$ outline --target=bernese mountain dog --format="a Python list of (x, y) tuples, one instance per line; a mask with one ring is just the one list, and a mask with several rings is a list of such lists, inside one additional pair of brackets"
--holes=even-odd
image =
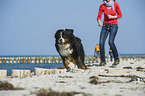
[(77, 37), (76, 38), (73, 34), (73, 29), (64, 29), (66, 30), (61, 29), (57, 31), (55, 35), (55, 45), (56, 49), (60, 55), (63, 61), (63, 63), (66, 69), (69, 70), (70, 70), (70, 67), (67, 65), (69, 65), (69, 61), (72, 62), (72, 63), (77, 65), (79, 69), (87, 69), (86, 65), (84, 63), (84, 56), (85, 58), (83, 46), (81, 42), (81, 39)]

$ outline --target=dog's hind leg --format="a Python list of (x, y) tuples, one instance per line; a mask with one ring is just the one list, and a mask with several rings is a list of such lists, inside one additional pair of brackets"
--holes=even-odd
[(74, 59), (75, 61), (76, 66), (77, 65), (79, 69), (86, 69), (82, 62), (82, 59), (81, 61), (80, 57)]
[(84, 63), (84, 60), (81, 60), (81, 57), (79, 55), (78, 60), (78, 64), (80, 67), (79, 68), (83, 69), (87, 69), (87, 68)]

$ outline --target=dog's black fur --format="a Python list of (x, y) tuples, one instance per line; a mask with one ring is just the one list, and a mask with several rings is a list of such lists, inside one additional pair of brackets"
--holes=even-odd
[(73, 30), (71, 29), (64, 29), (66, 30), (61, 29), (57, 31), (55, 35), (55, 45), (56, 49), (60, 55), (63, 61), (63, 63), (65, 66), (65, 68), (69, 70), (70, 68), (68, 66), (68, 61), (69, 59), (71, 63), (72, 62), (77, 65), (79, 69), (87, 69), (87, 68), (84, 63), (84, 58), (85, 56), (83, 46), (81, 42), (81, 39), (77, 37), (76, 38), (73, 34)]

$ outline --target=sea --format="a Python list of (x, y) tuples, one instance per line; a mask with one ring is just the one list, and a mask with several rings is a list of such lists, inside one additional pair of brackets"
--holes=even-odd
[[(7, 70), (7, 74), (8, 76), (11, 75), (11, 70), (17, 69), (20, 70), (31, 70), (33, 72), (35, 68), (40, 68), (53, 69), (57, 69), (59, 67), (63, 67), (65, 66), (61, 63), (55, 64), (56, 63), (52, 64), (0, 64), (0, 70)], [(6, 55), (2, 56), (0, 54), (0, 58), (5, 57), (60, 57), (57, 55), (18, 55), (20, 56), (16, 55), (10, 56)], [(119, 54), (119, 57), (145, 57), (145, 54)], [(85, 57), (94, 57), (92, 55), (88, 55)]]

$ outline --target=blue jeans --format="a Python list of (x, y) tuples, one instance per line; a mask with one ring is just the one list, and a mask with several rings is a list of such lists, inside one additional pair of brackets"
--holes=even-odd
[(101, 59), (101, 62), (106, 63), (105, 58), (105, 42), (108, 35), (109, 33), (109, 42), (108, 40), (109, 45), (112, 50), (113, 56), (115, 61), (119, 61), (117, 48), (116, 47), (114, 42), (118, 29), (118, 25), (107, 24), (107, 25), (104, 24), (101, 31), (99, 45), (100, 49), (100, 53), (101, 57), (100, 55)]

